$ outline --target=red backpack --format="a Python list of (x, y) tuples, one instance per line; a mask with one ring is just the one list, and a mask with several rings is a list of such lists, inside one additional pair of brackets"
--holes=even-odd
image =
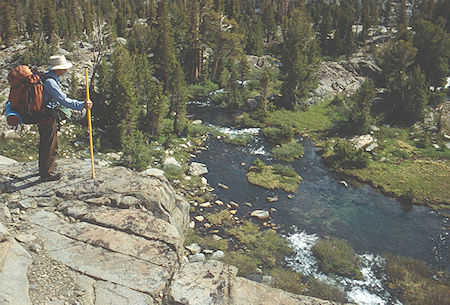
[(20, 116), (19, 118), (11, 116), (7, 117), (8, 124), (14, 126), (20, 123), (31, 124), (38, 123), (42, 118), (44, 111), (42, 106), (43, 100), (43, 85), (38, 74), (33, 73), (29, 67), (25, 65), (19, 65), (11, 70), (7, 78), (10, 83), (10, 88), (9, 101), (13, 110), (15, 110)]

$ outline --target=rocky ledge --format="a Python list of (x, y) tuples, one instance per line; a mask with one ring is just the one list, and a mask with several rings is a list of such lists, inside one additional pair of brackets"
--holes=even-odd
[(97, 167), (95, 181), (90, 178), (90, 162), (78, 160), (60, 160), (57, 169), (65, 174), (60, 181), (40, 183), (36, 174), (36, 162), (0, 165), (0, 295), (0, 305), (51, 304), (87, 304), (92, 305), (115, 304), (205, 304), (334, 304), (330, 302), (304, 296), (295, 295), (236, 276), (237, 268), (214, 260), (192, 263), (187, 261), (183, 244), (189, 221), (189, 205), (183, 198), (177, 195), (165, 178), (134, 172), (122, 167)]

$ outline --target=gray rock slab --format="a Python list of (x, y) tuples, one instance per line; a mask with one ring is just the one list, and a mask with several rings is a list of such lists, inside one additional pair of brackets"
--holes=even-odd
[(8, 158), (0, 155), (0, 165), (10, 165), (16, 163), (17, 163), (17, 161), (13, 159)]
[(288, 305), (336, 305), (341, 304), (311, 297), (292, 294), (279, 289), (274, 288), (240, 277), (235, 277), (231, 285), (231, 294), (230, 292), (231, 299), (230, 304), (237, 305), (246, 305), (250, 304), (255, 305), (281, 305), (279, 304)]
[(184, 265), (174, 276), (169, 292), (171, 297), (176, 304), (195, 305), (211, 305), (228, 304), (229, 300), (229, 286), (231, 282), (235, 277), (237, 273), (237, 268), (218, 261), (204, 261), (206, 262), (189, 263)]
[(159, 240), (171, 245), (173, 245), (178, 251), (181, 247), (182, 240), (177, 230), (174, 226), (167, 222), (145, 212), (138, 210), (126, 209), (128, 210), (110, 209), (105, 210), (96, 210), (81, 216), (80, 220), (88, 222), (121, 231), (127, 232), (152, 240)]
[(44, 211), (40, 211), (31, 217), (30, 221), (36, 225), (42, 226), (49, 230), (53, 231), (76, 240), (82, 242), (108, 250), (130, 256), (154, 264), (168, 268), (173, 268), (177, 261), (177, 253), (163, 241), (149, 240), (142, 237), (111, 229), (102, 227), (88, 223), (81, 222), (73, 223), (69, 223), (65, 222), (54, 213)]
[(110, 304), (119, 305), (151, 305), (155, 304), (153, 300), (149, 295), (139, 292), (133, 290), (122, 286), (107, 282), (102, 281), (98, 281), (94, 286), (95, 294), (95, 301), (94, 305), (112, 305)]
[(29, 286), (27, 276), (26, 276), (28, 267), (31, 265), (32, 261), (31, 255), (11, 237), (5, 227), (0, 222), (0, 303), (2, 305), (31, 305), (28, 293)]
[(166, 268), (119, 253), (110, 252), (102, 248), (97, 247), (69, 238), (40, 226), (35, 226), (37, 232), (44, 243), (46, 249), (53, 259), (77, 271), (94, 278), (103, 280), (154, 295), (159, 294), (164, 288), (171, 275)]

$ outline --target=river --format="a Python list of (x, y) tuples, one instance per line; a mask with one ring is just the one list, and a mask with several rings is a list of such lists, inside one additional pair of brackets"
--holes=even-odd
[[(271, 217), (275, 223), (281, 225), (283, 233), (296, 251), (295, 257), (288, 258), (293, 269), (305, 274), (325, 278), (318, 269), (310, 249), (319, 236), (337, 237), (348, 241), (360, 255), (365, 265), (363, 269), (365, 281), (353, 281), (342, 278), (335, 279), (344, 286), (351, 300), (360, 304), (397, 304), (396, 300), (382, 287), (381, 282), (384, 276), (382, 272), (383, 261), (380, 254), (389, 253), (421, 259), (434, 267), (449, 270), (449, 253), (447, 244), (449, 225), (448, 219), (438, 215), (426, 207), (410, 205), (385, 196), (368, 185), (354, 185), (344, 186), (343, 179), (325, 165), (311, 140), (306, 138), (299, 138), (305, 149), (304, 157), (290, 164), (303, 178), (296, 193), (290, 195), (282, 190), (267, 190), (248, 183), (246, 177), (248, 169), (257, 157), (267, 163), (281, 163), (271, 159), (270, 153), (272, 146), (259, 136), (256, 129), (238, 131), (228, 127), (221, 130), (229, 133), (246, 132), (255, 133), (255, 141), (245, 148), (227, 144), (219, 139), (213, 138), (209, 141), (207, 150), (199, 154), (192, 160), (207, 164), (209, 172), (206, 176), (209, 184), (216, 188), (215, 193), (220, 201), (236, 201), (241, 207), (238, 212), (239, 218), (248, 218), (251, 211), (257, 209), (269, 210), (274, 207), (275, 212), (271, 212)], [(228, 121), (227, 116), (212, 106), (199, 103), (190, 103), (188, 109), (190, 114), (208, 123), (226, 125)], [(278, 202), (269, 203), (266, 198), (275, 195), (279, 197)], [(228, 191), (216, 186), (220, 183), (230, 186)], [(252, 203), (252, 208), (245, 205), (246, 202)]]

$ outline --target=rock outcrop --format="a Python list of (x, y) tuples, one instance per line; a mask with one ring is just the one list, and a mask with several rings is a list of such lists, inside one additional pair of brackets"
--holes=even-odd
[(65, 174), (60, 181), (40, 183), (36, 174), (37, 164), (33, 162), (10, 165), (0, 165), (0, 279), (0, 305), (59, 304), (101, 305), (106, 304), (193, 304), (333, 304), (329, 302), (308, 297), (294, 295), (237, 276), (237, 269), (218, 260), (210, 260), (188, 263), (183, 245), (189, 222), (189, 205), (182, 197), (178, 196), (164, 177), (138, 173), (122, 167), (96, 167), (96, 181), (90, 178), (90, 160), (59, 160), (58, 169)]

